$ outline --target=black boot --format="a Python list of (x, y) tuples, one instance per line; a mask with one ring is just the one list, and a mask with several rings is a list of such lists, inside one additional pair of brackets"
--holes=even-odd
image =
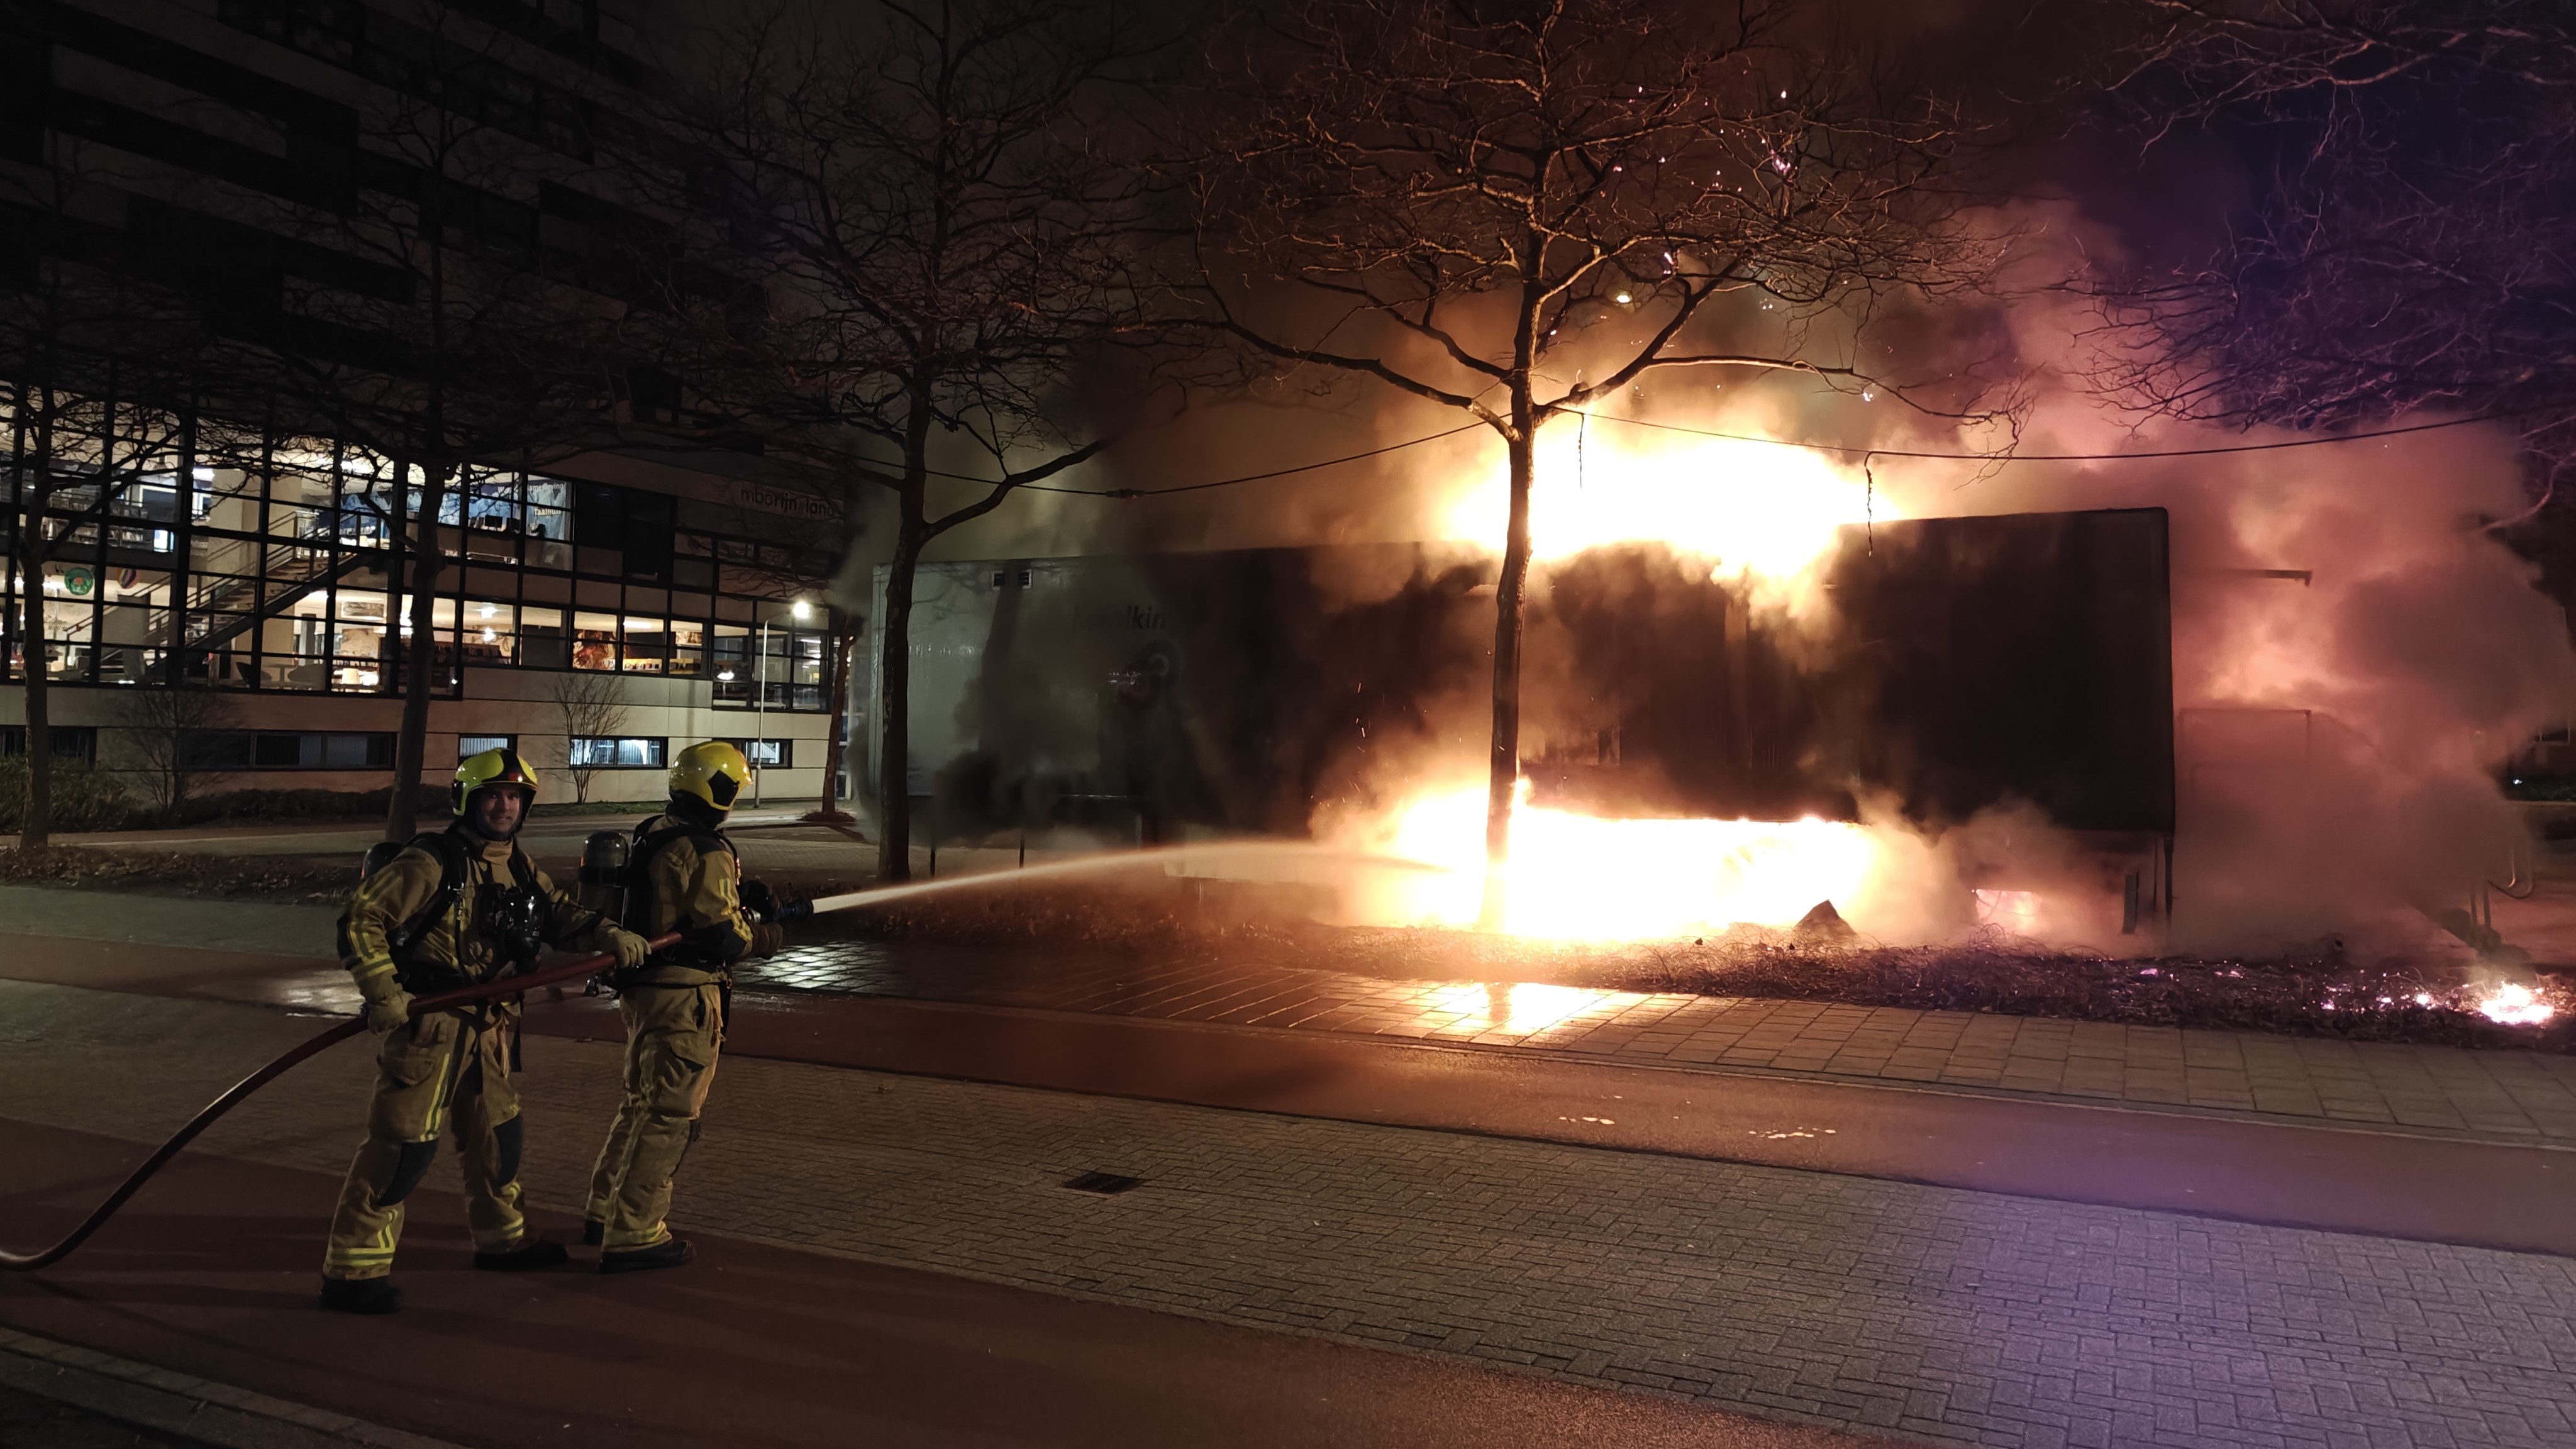
[(659, 1244), (639, 1249), (603, 1252), (599, 1261), (599, 1272), (604, 1273), (617, 1273), (676, 1267), (686, 1265), (694, 1260), (694, 1252), (688, 1241), (672, 1238)]
[(357, 1314), (374, 1315), (390, 1314), (400, 1310), (402, 1296), (400, 1289), (393, 1285), (388, 1277), (353, 1279), (326, 1276), (322, 1278), (320, 1304), (327, 1309)]
[(587, 1219), (584, 1225), (581, 1241), (584, 1246), (600, 1246), (604, 1240), (604, 1224), (598, 1219)]
[(476, 1252), (473, 1262), (477, 1269), (508, 1272), (538, 1270), (564, 1264), (569, 1258), (564, 1245), (532, 1237), (523, 1240), (518, 1247), (503, 1252)]

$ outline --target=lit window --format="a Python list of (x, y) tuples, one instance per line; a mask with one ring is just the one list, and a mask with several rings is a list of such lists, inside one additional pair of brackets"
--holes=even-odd
[(586, 768), (659, 768), (665, 764), (665, 740), (657, 737), (572, 737), (569, 743), (568, 762), (571, 766)]
[(777, 768), (789, 768), (792, 741), (783, 739), (753, 740), (746, 739), (731, 741), (742, 750), (748, 762), (757, 766)]

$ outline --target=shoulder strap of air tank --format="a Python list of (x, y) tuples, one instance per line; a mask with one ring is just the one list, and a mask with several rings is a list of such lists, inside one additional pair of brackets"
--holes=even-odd
[(401, 941), (395, 943), (398, 949), (408, 947), (438, 917), (453, 909), (462, 892), (465, 864), (461, 845), (448, 830), (415, 835), (409, 847), (424, 850), (440, 862), (441, 876), (439, 887), (427, 905), (400, 926)]
[(650, 922), (652, 912), (648, 903), (652, 898), (651, 863), (666, 846), (680, 839), (689, 839), (704, 853), (712, 853), (711, 845), (732, 854), (733, 843), (720, 833), (686, 823), (678, 823), (648, 833), (641, 824), (629, 858), (627, 899), (628, 929), (634, 929), (637, 921)]
[(630, 860), (630, 868), (640, 875), (653, 857), (669, 844), (686, 837), (704, 853), (712, 853), (716, 848), (734, 854), (734, 845), (723, 834), (683, 822), (646, 835), (639, 827), (638, 840)]
[(626, 927), (633, 931), (641, 925), (648, 926), (652, 916), (653, 891), (650, 876), (650, 864), (663, 846), (686, 832), (680, 828), (667, 828), (657, 831), (647, 830), (653, 820), (649, 819), (637, 826), (627, 862)]

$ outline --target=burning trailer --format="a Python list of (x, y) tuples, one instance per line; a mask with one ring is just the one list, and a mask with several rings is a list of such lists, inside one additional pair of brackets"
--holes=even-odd
[[(1533, 935), (1643, 937), (1795, 923), (1821, 901), (1901, 893), (1908, 915), (2018, 918), (2036, 908), (2038, 877), (2103, 929), (2134, 932), (2169, 909), (2176, 778), (2167, 524), (2160, 508), (1891, 521), (1842, 528), (1793, 602), (1657, 544), (1604, 544), (1553, 562), (1534, 574), (1524, 691), (1524, 777), (1507, 929)], [(1311, 839), (1444, 867), (1439, 873), (1362, 873), (1331, 907), (1351, 921), (1466, 924), (1482, 871), (1483, 758), (1493, 605), (1492, 560), (1447, 544), (1406, 544), (956, 562), (922, 565), (914, 594), (909, 776), (917, 843), (960, 845), (1121, 840), (1146, 845), (1229, 838)], [(1923, 843), (2003, 811), (2032, 829), (1990, 831), (1923, 881)]]

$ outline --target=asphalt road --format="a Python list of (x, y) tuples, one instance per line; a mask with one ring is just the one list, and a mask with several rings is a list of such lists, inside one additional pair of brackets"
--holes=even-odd
[[(1640, 1067), (1550, 1056), (1186, 1022), (820, 994), (738, 992), (726, 1049), (739, 1054), (1035, 1087), (1755, 1163), (2044, 1198), (2465, 1245), (2576, 1255), (2576, 1150), (2254, 1119), (2228, 1114), (2104, 1107), (1965, 1090), (1851, 1084), (1782, 1074)], [(616, 1020), (602, 999), (534, 1004), (531, 1031), (615, 1040)]]
[[(604, 1279), (584, 1271), (499, 1276), (470, 1271), (459, 1198), (427, 1190), (414, 1198), (405, 1244), (406, 1311), (390, 1318), (354, 1319), (314, 1309), (314, 1228), (337, 1186), (329, 1177), (231, 1160), (186, 1156), (75, 1258), (40, 1275), (0, 1276), (0, 1321), (13, 1328), (461, 1444), (617, 1449), (693, 1446), (1151, 1446), (1708, 1446), (1712, 1449), (1820, 1449), (1888, 1443), (1498, 1372), (1429, 1356), (1383, 1352), (698, 1234), (702, 1262), (683, 1272)], [(11, 1164), (0, 1205), (17, 1239), (31, 1242), (66, 1224), (134, 1160), (133, 1144), (0, 1118), (0, 1160)]]

